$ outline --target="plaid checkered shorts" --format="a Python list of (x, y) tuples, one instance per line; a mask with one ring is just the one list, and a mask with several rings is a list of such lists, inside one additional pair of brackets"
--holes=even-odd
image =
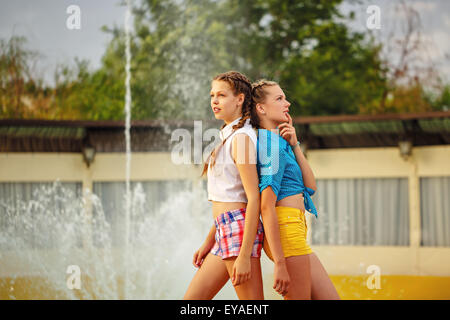
[[(242, 243), (244, 231), (246, 207), (225, 212), (218, 216), (215, 220), (216, 231), (215, 236), (215, 243), (210, 252), (215, 255), (219, 256), (223, 259), (239, 255), (240, 250)], [(251, 256), (254, 257), (260, 257), (263, 243), (264, 233), (262, 222), (259, 219), (257, 230), (256, 238), (253, 245)]]

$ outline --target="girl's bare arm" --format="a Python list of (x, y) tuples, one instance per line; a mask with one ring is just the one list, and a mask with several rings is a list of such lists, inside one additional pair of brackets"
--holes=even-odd
[(317, 189), (316, 184), (315, 178), (313, 172), (306, 159), (299, 145), (297, 144), (298, 140), (296, 134), (295, 128), (292, 124), (293, 122), (291, 116), (287, 114), (289, 121), (281, 124), (278, 127), (280, 131), (280, 135), (289, 143), (291, 147), (296, 147), (293, 149), (294, 155), (295, 153), (296, 160), (302, 172), (303, 180), (305, 187), (311, 188), (315, 191)]
[[(247, 199), (247, 203), (243, 239), (241, 248), (236, 265), (243, 268), (237, 272), (243, 271), (244, 275), (242, 276), (237, 275), (237, 283), (245, 282), (250, 276), (250, 260), (252, 249), (256, 236), (260, 213), (260, 204), (259, 181), (256, 166), (256, 147), (247, 134), (238, 134), (233, 138), (232, 149), (232, 156), (235, 162), (241, 178)], [(247, 261), (242, 264), (241, 258)]]
[(316, 185), (316, 181), (312, 170), (299, 145), (295, 145), (297, 146), (293, 149), (296, 159), (296, 160), (301, 169), (302, 174), (305, 187), (308, 187), (314, 190), (318, 189), (317, 188)]
[(274, 277), (274, 283), (273, 288), (282, 295), (285, 295), (288, 291), (290, 280), (286, 265), (284, 254), (282, 247), (279, 228), (278, 220), (275, 207), (277, 197), (269, 185), (261, 194), (261, 210), (265, 235), (264, 241), (268, 241), (273, 260), (275, 264)]

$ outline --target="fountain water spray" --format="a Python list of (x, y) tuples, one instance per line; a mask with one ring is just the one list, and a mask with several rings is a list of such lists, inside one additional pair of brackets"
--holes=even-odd
[[(195, 184), (167, 189), (168, 200), (154, 198), (155, 209), (149, 210), (146, 197), (153, 194), (144, 190), (138, 181), (132, 192), (130, 179), (131, 155), (130, 129), (131, 125), (131, 16), (132, 0), (127, 0), (127, 9), (125, 15), (125, 53), (126, 57), (125, 100), (125, 134), (126, 152), (125, 175), (125, 205), (114, 198), (116, 193), (101, 192), (103, 182), (95, 182), (93, 193), (80, 194), (72, 192), (60, 183), (56, 183), (49, 189), (40, 188), (32, 195), (31, 200), (4, 203), (0, 200), (0, 213), (7, 212), (0, 216), (0, 289), (8, 287), (7, 298), (12, 299), (172, 299), (181, 299), (196, 269), (191, 265), (192, 255), (202, 242), (212, 224), (210, 205), (207, 200), (206, 190), (198, 180)], [(82, 275), (81, 289), (68, 289), (66, 269), (72, 265), (78, 266)], [(232, 286), (229, 282), (216, 298), (236, 298)], [(115, 202), (114, 210), (102, 208), (110, 202)], [(113, 183), (108, 188), (121, 190), (122, 186)], [(191, 83), (183, 77), (179, 83), (185, 85)], [(147, 188), (154, 182), (142, 182)], [(186, 89), (186, 95), (193, 91)], [(181, 184), (177, 180), (174, 185)]]
[(126, 117), (125, 126), (126, 154), (126, 161), (125, 174), (126, 180), (125, 223), (125, 258), (124, 291), (124, 299), (126, 299), (128, 295), (127, 289), (128, 287), (128, 266), (126, 265), (129, 261), (128, 256), (130, 224), (131, 197), (130, 188), (130, 177), (131, 155), (130, 129), (131, 125), (131, 91), (130, 84), (131, 76), (130, 67), (131, 61), (130, 38), (130, 29), (131, 7), (131, 0), (127, 0), (127, 9), (125, 15), (125, 24), (126, 64), (125, 68), (126, 72), (125, 87), (126, 87), (125, 102), (125, 113)]

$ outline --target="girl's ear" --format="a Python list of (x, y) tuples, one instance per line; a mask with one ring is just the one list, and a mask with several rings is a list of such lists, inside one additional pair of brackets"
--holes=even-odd
[(256, 104), (256, 109), (259, 113), (264, 114), (265, 114), (265, 112), (264, 107), (260, 104), (258, 104), (260, 103)]
[(241, 92), (238, 96), (238, 103), (239, 105), (243, 105), (245, 99), (245, 95), (242, 93)]

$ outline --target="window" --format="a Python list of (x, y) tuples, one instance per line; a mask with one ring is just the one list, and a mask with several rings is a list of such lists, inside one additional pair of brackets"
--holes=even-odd
[(420, 179), (421, 229), (422, 238), (421, 243), (422, 246), (450, 246), (450, 177), (429, 177)]
[(409, 246), (409, 214), (408, 191), (408, 180), (404, 178), (365, 178), (363, 179), (317, 179), (317, 191), (312, 197), (318, 211), (318, 220), (313, 215), (310, 220), (312, 225), (311, 244), (324, 245), (356, 245), (379, 246), (385, 245), (400, 246)]

